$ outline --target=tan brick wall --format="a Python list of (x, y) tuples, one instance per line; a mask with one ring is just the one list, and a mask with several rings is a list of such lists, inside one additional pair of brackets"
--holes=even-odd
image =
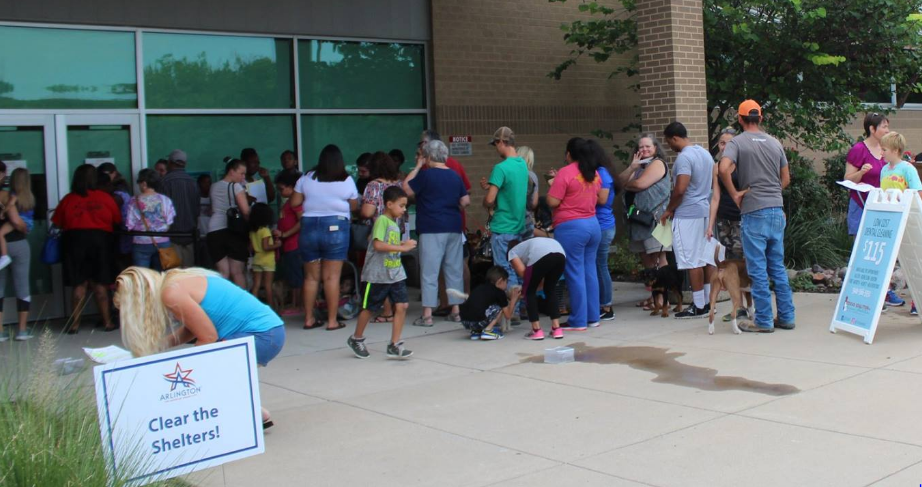
[(640, 91), (643, 130), (660, 134), (665, 126), (675, 120), (682, 122), (689, 131), (690, 140), (707, 147), (706, 90), (702, 17), (702, 4), (700, 0), (639, 0), (637, 13), (640, 71)]
[[(465, 167), (474, 186), (472, 190), (471, 227), (486, 220), (481, 204), (484, 193), (478, 186), (479, 178), (487, 176), (498, 159), (495, 150), (487, 144), (498, 127), (507, 125), (517, 133), (517, 144), (530, 146), (536, 154), (536, 173), (542, 174), (552, 167), (559, 167), (563, 158), (566, 141), (573, 136), (588, 137), (594, 129), (617, 131), (620, 143), (625, 139), (619, 129), (635, 120), (638, 97), (627, 87), (637, 79), (607, 79), (617, 63), (627, 63), (627, 56), (601, 65), (585, 58), (565, 72), (562, 80), (556, 81), (545, 76), (558, 64), (566, 59), (571, 48), (564, 44), (560, 25), (578, 18), (589, 18), (577, 11), (579, 0), (572, 0), (564, 4), (550, 3), (546, 0), (432, 0), (434, 116), (435, 127), (445, 139), (452, 135), (473, 135), (473, 156), (457, 158)], [(542, 177), (542, 193), (547, 191)]]

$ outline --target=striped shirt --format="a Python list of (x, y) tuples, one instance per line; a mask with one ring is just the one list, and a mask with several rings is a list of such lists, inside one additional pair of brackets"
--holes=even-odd
[[(176, 214), (174, 222), (169, 229), (173, 232), (191, 232), (197, 227), (200, 210), (200, 198), (198, 184), (184, 169), (176, 169), (167, 173), (161, 180), (159, 192), (167, 196), (172, 200)], [(171, 241), (176, 244), (184, 245), (192, 243), (192, 238), (172, 237)]]

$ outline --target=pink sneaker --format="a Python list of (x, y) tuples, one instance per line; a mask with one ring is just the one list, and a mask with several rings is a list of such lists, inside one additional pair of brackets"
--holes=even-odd
[(564, 333), (562, 329), (560, 328), (556, 328), (551, 330), (551, 336), (555, 339), (561, 339), (564, 337)]
[(543, 331), (544, 330), (539, 328), (539, 329), (531, 331), (531, 332), (525, 335), (526, 340), (527, 339), (534, 340), (539, 341), (537, 340), (542, 340), (546, 337)]

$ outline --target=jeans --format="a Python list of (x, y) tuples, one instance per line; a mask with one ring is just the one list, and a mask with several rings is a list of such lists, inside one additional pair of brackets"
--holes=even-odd
[(230, 340), (250, 336), (254, 336), (254, 346), (257, 364), (263, 366), (265, 366), (280, 353), (286, 338), (285, 328), (283, 324), (265, 331), (261, 332), (239, 332), (223, 338), (222, 340)]
[(744, 253), (747, 264), (748, 273), (752, 281), (752, 294), (755, 304), (755, 324), (761, 328), (774, 328), (769, 277), (774, 281), (778, 320), (782, 323), (794, 323), (795, 315), (792, 294), (784, 264), (784, 247), (783, 242), (786, 223), (786, 219), (781, 206), (759, 210), (742, 215), (741, 233)]
[(304, 216), (301, 221), (301, 228), (299, 236), (299, 247), (304, 264), (320, 260), (329, 261), (342, 261), (346, 260), (350, 244), (350, 222), (348, 218), (340, 216), (308, 217)]
[(598, 274), (595, 264), (601, 237), (601, 230), (595, 217), (571, 220), (558, 224), (555, 229), (554, 237), (562, 246), (566, 254), (565, 274), (571, 310), (568, 321), (570, 328), (584, 328), (590, 323), (599, 322), (600, 311)]
[[(445, 286), (449, 289), (464, 290), (462, 238), (461, 233), (425, 233), (419, 235), (419, 249), (421, 276), (422, 306), (435, 309), (438, 305), (439, 272), (444, 269)], [(465, 300), (449, 295), (449, 305), (459, 305)]]
[[(521, 285), (522, 283), (515, 271), (508, 260), (508, 253), (509, 243), (514, 240), (522, 240), (522, 234), (505, 234), (493, 233), (490, 240), (494, 266), (499, 266), (506, 270), (509, 275), (508, 284), (508, 289), (515, 285)], [(513, 313), (520, 314), (523, 303), (519, 300)]]
[(170, 246), (170, 242), (166, 242), (160, 243), (156, 246), (152, 243), (148, 244), (138, 244), (136, 243), (132, 245), (132, 262), (134, 266), (138, 266), (148, 268), (155, 270), (161, 270), (159, 255), (157, 249)]
[(612, 305), (612, 282), (610, 272), (608, 266), (608, 259), (610, 251), (610, 245), (614, 238), (617, 229), (613, 226), (611, 229), (601, 229), (601, 237), (596, 256), (596, 262), (600, 300), (600, 305), (606, 307)]

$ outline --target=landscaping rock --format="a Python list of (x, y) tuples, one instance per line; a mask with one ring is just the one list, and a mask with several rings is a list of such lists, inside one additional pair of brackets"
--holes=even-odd
[(833, 283), (832, 285), (837, 288), (841, 288), (843, 283), (843, 279), (838, 277), (837, 277), (833, 279)]
[(790, 281), (796, 278), (798, 274), (798, 271), (791, 269), (787, 269), (787, 276), (789, 281)]
[(812, 266), (812, 272), (815, 273), (822, 273), (824, 270), (820, 265), (816, 264)]
[(814, 273), (812, 278), (814, 283), (821, 283), (825, 281), (826, 277), (826, 275), (820, 272), (816, 273)]
[(823, 284), (818, 284), (816, 287), (816, 291), (819, 292), (826, 292), (827, 288), (827, 286)]
[(901, 268), (895, 268), (892, 274), (890, 282), (893, 288), (897, 290), (903, 290), (906, 286), (906, 280), (905, 275)]
[(842, 267), (837, 270), (836, 275), (838, 277), (844, 279), (846, 275), (847, 271), (847, 267)]

